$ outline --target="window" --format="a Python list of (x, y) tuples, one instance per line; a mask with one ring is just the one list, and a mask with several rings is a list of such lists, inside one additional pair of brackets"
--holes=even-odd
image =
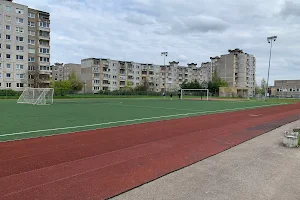
[[(40, 70), (50, 70), (50, 67), (48, 66), (40, 66)], [(66, 73), (65, 74), (66, 76)]]
[(35, 31), (31, 31), (29, 30), (28, 34), (32, 36), (35, 36)]
[(9, 59), (11, 58), (11, 54), (6, 54), (6, 58)]
[(24, 79), (24, 74), (16, 74), (16, 78), (19, 79)]
[(6, 30), (11, 31), (11, 26), (10, 25), (6, 25)]
[(23, 33), (24, 33), (24, 28), (18, 27), (16, 27), (16, 32)]
[(35, 53), (35, 49), (30, 48), (29, 50), (28, 48), (28, 52), (34, 54)]
[(49, 54), (50, 52), (50, 50), (46, 48), (40, 48), (40, 53), (43, 54)]
[(6, 12), (11, 12), (12, 10), (11, 6), (6, 5)]
[(2, 63), (0, 63), (0, 70), (2, 67)]
[(39, 26), (45, 28), (49, 28), (50, 27), (50, 23), (46, 22), (41, 22), (40, 21)]
[(17, 83), (17, 88), (23, 88), (24, 87), (24, 83)]
[(28, 60), (28, 62), (35, 62), (35, 58), (33, 57), (29, 57)]
[(16, 46), (16, 50), (19, 51), (24, 51), (24, 46)]
[(35, 27), (35, 23), (33, 22), (28, 22), (28, 26), (33, 27)]
[(6, 73), (6, 78), (11, 78), (11, 73)]
[(35, 69), (35, 67), (33, 66), (28, 66), (28, 70), (30, 71), (34, 71)]
[(24, 19), (23, 18), (19, 18), (17, 17), (16, 19), (17, 23), (22, 23), (23, 24), (24, 23)]
[(35, 14), (33, 13), (29, 13), (29, 18), (35, 18)]
[(40, 57), (40, 62), (49, 62), (49, 58), (44, 57)]
[(34, 45), (35, 44), (35, 40), (28, 39), (28, 44), (30, 44)]
[(6, 83), (6, 87), (9, 88), (11, 87), (11, 83)]
[(24, 37), (16, 36), (16, 40), (20, 42), (23, 42), (24, 41)]
[(11, 21), (11, 16), (6, 15), (5, 18), (6, 21)]
[(16, 55), (16, 59), (19, 60), (23, 60), (24, 58), (24, 56), (22, 55)]
[[(2, 74), (0, 72), (0, 78), (2, 78)], [(1, 85), (0, 84), (0, 86), (1, 86)]]
[(24, 10), (22, 9), (16, 8), (16, 13), (19, 14), (24, 14)]
[(23, 70), (24, 69), (24, 65), (20, 64), (16, 64), (16, 69)]
[(11, 69), (11, 64), (7, 63), (6, 66), (7, 69)]
[(11, 45), (10, 44), (6, 44), (6, 49), (11, 49)]

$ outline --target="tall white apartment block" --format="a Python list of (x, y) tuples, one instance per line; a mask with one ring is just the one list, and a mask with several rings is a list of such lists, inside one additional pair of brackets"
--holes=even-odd
[(233, 50), (228, 50), (229, 54), (227, 54), (215, 57), (211, 57), (211, 62), (202, 63), (201, 70), (202, 76), (200, 82), (204, 81), (211, 80), (214, 73), (219, 77), (224, 80), (229, 84), (229, 87), (233, 87), (243, 89), (248, 89), (248, 95), (254, 95), (255, 91), (256, 64), (256, 59), (253, 55), (246, 53), (239, 49), (235, 49)]
[(146, 81), (149, 85), (150, 91), (160, 92), (165, 90), (170, 91), (176, 91), (180, 88), (180, 84), (186, 81), (200, 80), (200, 68), (197, 68), (195, 63), (188, 64), (188, 67), (178, 66), (179, 62), (174, 61), (165, 66), (159, 65), (140, 63), (125, 61), (120, 61), (107, 59), (93, 58), (89, 58), (81, 60), (81, 78), (85, 85), (85, 93), (98, 93), (104, 90), (112, 91), (121, 89), (125, 87), (131, 87), (133, 88), (138, 86)]
[[(28, 8), (28, 6), (15, 3), (10, 0), (0, 0), (0, 58), (0, 89), (11, 89), (19, 91), (23, 90), (26, 86), (37, 87), (47, 87), (50, 83), (50, 42), (49, 13), (35, 10)], [(39, 85), (33, 85), (30, 81), (34, 75), (30, 75), (30, 70), (38, 70)], [(44, 46), (42, 40), (46, 40), (48, 45)], [(45, 76), (39, 75), (45, 73)]]

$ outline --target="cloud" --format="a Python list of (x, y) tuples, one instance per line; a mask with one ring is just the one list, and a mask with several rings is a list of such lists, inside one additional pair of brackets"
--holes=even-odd
[(299, 79), (300, 69), (298, 55), (300, 51), (300, 35), (299, 14), (300, 7), (298, 1), (270, 0), (238, 0), (228, 0), (224, 1), (216, 0), (162, 0), (62, 0), (15, 0), (16, 3), (26, 4), (34, 8), (43, 10), (51, 13), (51, 63), (58, 62), (65, 62), (80, 63), (81, 59), (88, 57), (98, 57), (159, 64), (163, 64), (163, 59), (160, 54), (163, 50), (169, 52), (166, 63), (174, 60), (179, 61), (181, 66), (189, 62), (199, 63), (208, 61), (211, 56), (226, 54), (228, 49), (241, 48), (246, 52), (255, 55), (257, 59), (257, 81), (267, 77), (269, 51), (270, 47), (266, 39), (270, 35), (278, 35), (278, 40), (273, 44), (270, 80), (271, 84), (274, 79)]
[(200, 15), (196, 15), (198, 16), (189, 16), (180, 18), (176, 18), (175, 22), (171, 27), (171, 31), (173, 32), (186, 33), (205, 32), (214, 31), (219, 32), (223, 31), (228, 28), (228, 24), (222, 20), (218, 18), (210, 16)]
[(300, 16), (300, 3), (298, 2), (289, 1), (285, 1), (284, 5), (280, 13), (281, 15), (286, 17), (289, 16)]
[(125, 19), (127, 22), (139, 25), (144, 25), (153, 24), (155, 23), (155, 19), (153, 17), (139, 13), (131, 12), (129, 13), (128, 13), (126, 17), (125, 18)]

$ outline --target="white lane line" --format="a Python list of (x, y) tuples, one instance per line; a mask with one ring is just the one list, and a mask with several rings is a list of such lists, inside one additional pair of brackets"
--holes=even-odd
[(258, 108), (274, 106), (279, 105), (284, 105), (288, 103), (282, 103), (280, 104), (265, 105), (257, 106), (246, 107), (238, 108), (228, 109), (209, 111), (205, 111), (190, 113), (180, 114), (168, 115), (164, 116), (152, 117), (136, 119), (117, 121), (111, 122), (107, 122), (95, 124), (86, 125), (82, 125), (70, 127), (55, 128), (49, 129), (38, 130), (21, 132), (12, 133), (0, 135), (0, 137), (4, 137), (11, 136), (28, 134), (33, 133), (37, 133), (53, 131), (64, 130), (76, 129), (81, 128), (92, 127), (108, 125), (115, 124), (119, 124), (131, 122), (137, 122), (156, 119), (161, 119), (177, 117), (184, 116), (190, 116), (195, 115), (206, 114), (211, 113), (211, 114), (215, 113), (219, 113), (231, 111), (246, 110), (244, 109)]

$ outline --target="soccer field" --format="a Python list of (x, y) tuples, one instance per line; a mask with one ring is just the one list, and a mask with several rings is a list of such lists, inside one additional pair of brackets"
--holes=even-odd
[(17, 104), (15, 100), (0, 100), (1, 115), (0, 126), (0, 141), (15, 140), (20, 139), (37, 137), (74, 132), (131, 124), (179, 118), (216, 113), (256, 108), (284, 104), (279, 102), (247, 101), (210, 101), (172, 100), (174, 101), (159, 99), (124, 99), (78, 99), (56, 100), (54, 104), (45, 106)]

